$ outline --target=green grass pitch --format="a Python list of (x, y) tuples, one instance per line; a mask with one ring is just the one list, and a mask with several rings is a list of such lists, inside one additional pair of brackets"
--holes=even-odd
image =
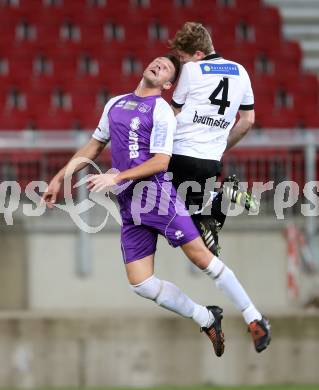
[[(171, 386), (167, 386), (144, 388), (129, 387), (125, 388), (119, 387), (112, 388), (108, 387), (102, 388), (82, 388), (88, 390), (319, 390), (319, 383), (316, 385), (273, 385), (251, 386), (247, 385), (243, 386), (224, 387), (206, 386)], [(37, 388), (36, 390), (57, 390), (51, 388)], [(60, 388), (58, 390), (77, 390), (74, 388)], [(13, 389), (9, 389), (1, 388), (1, 390), (15, 390)], [(79, 390), (79, 388), (76, 389)]]

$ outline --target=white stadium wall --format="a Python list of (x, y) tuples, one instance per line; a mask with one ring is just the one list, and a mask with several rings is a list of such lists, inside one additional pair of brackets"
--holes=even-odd
[[(77, 243), (77, 236), (71, 233), (56, 234), (29, 234), (28, 243), (28, 271), (29, 309), (108, 309), (130, 310), (140, 309), (159, 311), (156, 307), (132, 293), (128, 284), (123, 265), (119, 242), (119, 235), (115, 233), (97, 234), (92, 236), (92, 274), (80, 279), (75, 273), (75, 259), (74, 250)], [(222, 234), (222, 259), (232, 268), (255, 301), (264, 312), (278, 312), (289, 308), (286, 285), (286, 243), (280, 232), (268, 233), (263, 232), (251, 233), (226, 232)], [(190, 264), (180, 249), (173, 249), (161, 238), (158, 244), (158, 249), (155, 262), (155, 272), (161, 278), (173, 281), (195, 299), (205, 304), (217, 304), (223, 306), (230, 313), (234, 311), (232, 306), (216, 288), (208, 278)]]
[[(11, 277), (11, 288), (7, 280), (7, 289), (25, 297), (10, 308), (30, 309), (4, 311), (0, 312), (0, 387), (20, 388), (50, 386), (134, 386), (210, 384), (227, 385), (281, 383), (304, 384), (318, 384), (317, 353), (319, 346), (319, 313), (300, 308), (289, 301), (286, 285), (287, 261), (285, 239), (280, 230), (240, 232), (225, 230), (222, 235), (223, 258), (236, 273), (260, 309), (270, 317), (272, 323), (273, 339), (268, 349), (260, 355), (255, 352), (244, 322), (209, 279), (190, 265), (180, 250), (171, 249), (163, 239), (159, 240), (156, 262), (156, 275), (173, 281), (196, 300), (204, 304), (219, 304), (225, 309), (224, 327), (227, 347), (221, 360), (213, 355), (212, 347), (207, 338), (192, 321), (180, 318), (133, 294), (127, 283), (120, 251), (118, 233), (100, 233), (92, 236), (92, 274), (81, 278), (75, 274), (75, 248), (78, 243), (75, 232), (30, 232), (18, 235), (7, 230), (1, 237), (11, 249), (13, 268), (20, 271), (15, 275), (3, 268), (4, 274)], [(15, 288), (21, 281), (24, 274), (23, 291)], [(1, 264), (7, 255), (4, 250), (0, 255)]]

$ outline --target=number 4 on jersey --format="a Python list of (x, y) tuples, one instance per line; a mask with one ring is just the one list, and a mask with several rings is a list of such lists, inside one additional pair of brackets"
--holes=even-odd
[[(223, 78), (220, 82), (217, 87), (212, 93), (209, 97), (211, 104), (218, 105), (219, 107), (218, 114), (224, 115), (225, 111), (226, 108), (230, 106), (230, 101), (227, 100), (228, 96), (229, 81), (228, 78)], [(222, 99), (218, 99), (216, 98), (221, 91), (222, 91)]]

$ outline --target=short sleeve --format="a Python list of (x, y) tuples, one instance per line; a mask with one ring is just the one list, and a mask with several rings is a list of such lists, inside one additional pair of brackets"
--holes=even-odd
[(153, 113), (153, 126), (151, 134), (150, 145), (150, 153), (154, 154), (157, 153), (164, 153), (162, 154), (172, 155), (173, 147), (173, 142), (174, 134), (176, 130), (176, 119), (173, 112), (171, 108), (165, 100), (161, 98), (158, 98)]
[(255, 109), (254, 108), (254, 96), (252, 88), (250, 79), (248, 74), (245, 69), (244, 69), (246, 81), (245, 87), (245, 91), (240, 105), (239, 110), (243, 110), (247, 111)]
[(93, 138), (99, 141), (104, 143), (108, 143), (110, 139), (109, 121), (108, 114), (111, 107), (119, 100), (126, 95), (122, 95), (112, 98), (107, 102), (105, 106), (101, 117), (99, 123), (97, 127), (92, 135)]
[(190, 84), (189, 86), (188, 67), (186, 63), (185, 65), (183, 65), (182, 69), (177, 85), (173, 94), (172, 102), (171, 103), (173, 107), (178, 108), (182, 107), (184, 105), (189, 90)]

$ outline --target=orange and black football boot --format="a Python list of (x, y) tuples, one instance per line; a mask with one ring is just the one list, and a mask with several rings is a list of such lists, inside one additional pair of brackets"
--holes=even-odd
[(202, 326), (201, 331), (206, 333), (211, 342), (212, 342), (215, 353), (219, 358), (224, 352), (224, 333), (222, 332), (221, 321), (223, 317), (222, 312), (223, 314), (223, 309), (217, 306), (207, 306), (207, 309), (213, 314), (214, 318), (214, 322), (208, 327), (203, 327)]
[(251, 333), (255, 348), (258, 353), (259, 353), (265, 349), (266, 349), (269, 344), (271, 340), (271, 327), (269, 321), (266, 317), (263, 316), (261, 320), (256, 320), (252, 322), (248, 325), (248, 332), (250, 332)]

